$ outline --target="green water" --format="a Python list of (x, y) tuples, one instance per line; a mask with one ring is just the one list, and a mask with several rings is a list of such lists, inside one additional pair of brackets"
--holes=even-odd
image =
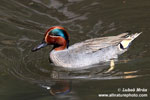
[[(0, 0), (0, 100), (70, 100), (113, 100), (111, 99), (120, 100), (149, 100), (150, 98), (150, 50), (150, 15), (149, 11), (150, 7), (150, 0)], [(119, 57), (113, 70), (109, 71), (110, 67), (108, 62), (104, 64), (99, 64), (91, 66), (91, 68), (79, 70), (69, 70), (54, 66), (53, 64), (50, 64), (48, 59), (50, 51), (52, 47), (48, 47), (34, 53), (30, 50), (41, 41), (46, 30), (50, 27), (56, 25), (60, 25), (66, 28), (70, 36), (70, 45), (90, 38), (105, 36), (116, 35), (126, 31), (137, 32), (143, 32), (132, 44), (128, 51)], [(111, 98), (107, 97), (99, 97), (98, 94), (122, 93), (126, 92), (119, 92), (118, 89), (122, 89), (124, 88), (136, 89), (139, 88), (144, 88), (148, 90), (147, 92), (138, 92), (148, 95), (147, 97), (115, 97)], [(133, 93), (138, 93), (136, 92), (130, 92)]]

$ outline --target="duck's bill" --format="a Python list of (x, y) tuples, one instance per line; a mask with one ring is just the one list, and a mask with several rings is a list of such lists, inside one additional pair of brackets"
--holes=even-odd
[(31, 50), (33, 52), (34, 52), (41, 49), (42, 48), (46, 47), (48, 44), (46, 42), (42, 42), (41, 44)]

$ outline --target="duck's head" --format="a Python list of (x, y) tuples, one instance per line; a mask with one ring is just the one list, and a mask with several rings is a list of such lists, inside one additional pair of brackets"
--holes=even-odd
[(63, 27), (59, 26), (56, 26), (49, 28), (46, 32), (42, 41), (41, 44), (40, 44), (31, 50), (33, 51), (33, 52), (45, 47), (48, 45), (54, 45), (53, 49), (57, 51), (66, 49), (67, 47), (68, 49), (69, 43), (69, 35), (65, 29)]

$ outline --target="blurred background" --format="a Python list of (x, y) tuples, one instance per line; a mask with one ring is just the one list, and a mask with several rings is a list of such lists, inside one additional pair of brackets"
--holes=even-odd
[[(113, 98), (105, 98), (98, 97), (98, 94), (109, 93), (118, 93), (118, 88), (144, 88), (148, 89), (147, 95), (149, 94), (150, 86), (150, 33), (150, 0), (0, 0), (0, 100), (67, 100), (108, 100)], [(114, 67), (115, 68), (110, 68), (109, 62), (92, 66), (88, 69), (76, 70), (69, 70), (54, 66), (53, 64), (50, 64), (48, 60), (50, 51), (52, 47), (47, 47), (37, 52), (33, 53), (30, 50), (37, 45), (42, 39), (44, 34), (49, 27), (59, 25), (65, 27), (70, 35), (70, 45), (88, 39), (98, 37), (116, 35), (127, 31), (131, 31), (131, 33), (139, 32), (143, 32), (132, 44), (128, 51), (119, 57)], [(150, 100), (149, 96), (144, 98), (128, 98), (134, 100)], [(116, 100), (126, 100), (126, 98), (114, 98)]]

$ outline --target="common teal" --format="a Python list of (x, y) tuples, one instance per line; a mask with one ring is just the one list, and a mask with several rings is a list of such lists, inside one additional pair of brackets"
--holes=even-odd
[(99, 63), (108, 61), (114, 58), (116, 58), (121, 54), (128, 50), (128, 48), (133, 40), (141, 34), (143, 32), (132, 34), (133, 35), (128, 35), (128, 33), (123, 33), (116, 36), (112, 36), (95, 38), (86, 40), (82, 42), (77, 43), (73, 44), (75, 45), (69, 46), (69, 35), (65, 29), (63, 27), (59, 26), (54, 26), (47, 30), (47, 32), (46, 32), (43, 40), (40, 45), (39, 45), (31, 50), (34, 51), (36, 51), (48, 45), (54, 45), (52, 50), (50, 53), (50, 58), (53, 63), (57, 66), (60, 66), (68, 68), (79, 68)]

